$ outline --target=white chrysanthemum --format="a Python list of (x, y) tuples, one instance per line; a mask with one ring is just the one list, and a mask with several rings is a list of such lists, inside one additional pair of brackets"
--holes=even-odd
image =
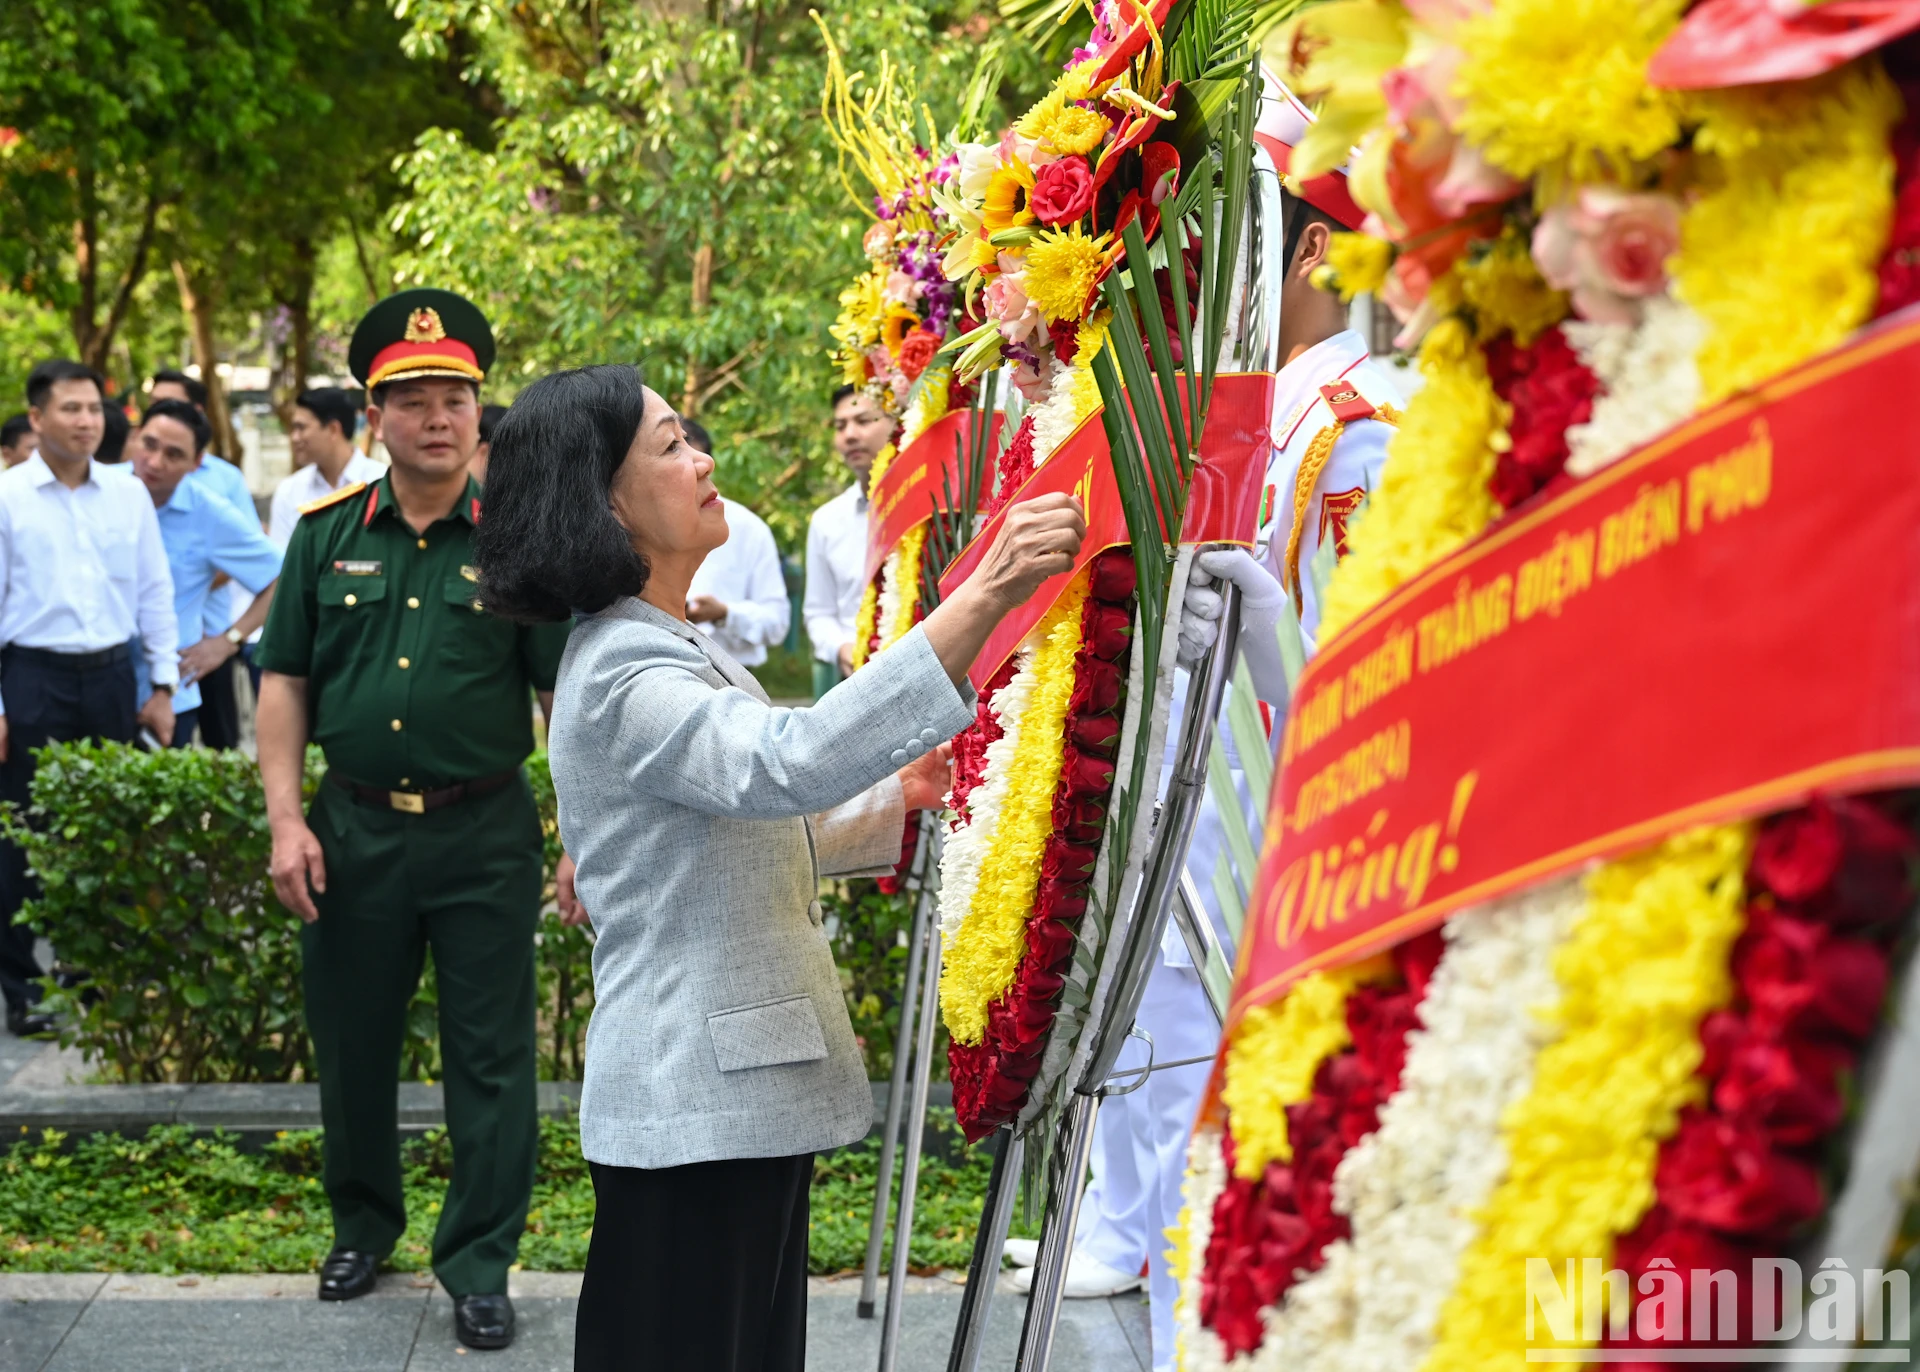
[(1036, 469), (1043, 465), (1071, 435), (1077, 425), (1075, 401), (1074, 368), (1056, 358), (1051, 362), (1050, 385), (1047, 399), (1032, 410), (1033, 420), (1034, 465)]
[(1597, 472), (1696, 412), (1702, 392), (1695, 358), (1708, 333), (1704, 321), (1686, 304), (1664, 296), (1648, 303), (1638, 326), (1570, 320), (1561, 327), (1583, 362), (1604, 385), (1587, 422), (1568, 428), (1568, 473), (1583, 477)]
[(1221, 1145), (1221, 1134), (1217, 1129), (1204, 1125), (1196, 1129), (1189, 1143), (1187, 1169), (1183, 1184), (1183, 1199), (1187, 1215), (1188, 1271), (1180, 1289), (1175, 1315), (1177, 1364), (1185, 1372), (1223, 1372), (1229, 1366), (1226, 1351), (1215, 1333), (1200, 1323), (1201, 1275), (1210, 1241), (1212, 1212), (1228, 1181)]
[(901, 549), (897, 544), (883, 563), (877, 602), (876, 635), (882, 652), (899, 637), (898, 624), (903, 605), (899, 582), (903, 558)]
[(1009, 785), (1009, 765), (1019, 743), (1019, 726), (1037, 683), (1032, 651), (1023, 647), (1016, 672), (989, 705), (1002, 730), (1002, 736), (987, 747), (984, 776), (967, 798), (971, 818), (947, 837), (940, 866), (940, 926), (944, 947), (950, 942), (971, 909), (982, 863), (990, 848)]
[(1419, 1367), (1432, 1345), (1441, 1309), (1456, 1283), (1460, 1257), (1479, 1230), (1474, 1217), (1505, 1175), (1500, 1119), (1530, 1088), (1533, 1065), (1552, 1033), (1543, 1013), (1558, 999), (1552, 959), (1586, 905), (1581, 878), (1573, 876), (1457, 915), (1443, 927), (1448, 946), (1419, 1010), (1420, 1028), (1411, 1033), (1399, 1090), (1381, 1110), (1379, 1128), (1348, 1153), (1336, 1171), (1334, 1206), (1351, 1220), (1352, 1237), (1327, 1246), (1322, 1267), (1290, 1289), (1278, 1307), (1265, 1312), (1266, 1338), (1250, 1365), (1261, 1369), (1311, 1367), (1317, 1372), (1369, 1372), (1382, 1367)]

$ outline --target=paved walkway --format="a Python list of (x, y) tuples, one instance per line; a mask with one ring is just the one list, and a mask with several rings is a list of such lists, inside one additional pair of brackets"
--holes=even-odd
[[(570, 1372), (578, 1274), (517, 1273), (512, 1280), (520, 1333), (513, 1348), (501, 1353), (470, 1353), (453, 1338), (451, 1303), (432, 1280), (389, 1274), (375, 1294), (338, 1306), (316, 1301), (312, 1275), (192, 1277), (0, 1274), (0, 1372), (336, 1372), (422, 1372), (459, 1367), (464, 1372)], [(1059, 1372), (1148, 1372), (1147, 1308), (1138, 1294), (1107, 1301), (1066, 1302), (1054, 1362)], [(812, 1279), (808, 1323), (809, 1366), (822, 1372), (861, 1372), (876, 1365), (880, 1321), (856, 1318), (858, 1279)], [(911, 1279), (903, 1309), (900, 1372), (943, 1372), (959, 1303), (959, 1287), (943, 1278)], [(1010, 1369), (1026, 1302), (1003, 1285), (994, 1303), (982, 1368)]]

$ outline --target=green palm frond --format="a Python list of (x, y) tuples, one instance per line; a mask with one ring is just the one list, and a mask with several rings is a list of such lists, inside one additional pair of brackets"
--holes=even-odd
[(1168, 79), (1188, 83), (1229, 78), (1250, 59), (1253, 51), (1251, 25), (1257, 9), (1283, 0), (1191, 0), (1167, 56), (1166, 71)]
[(1022, 37), (1037, 46), (1043, 46), (1060, 28), (1073, 22), (1077, 16), (1085, 15), (1090, 29), (1093, 16), (1092, 0), (1000, 0), (999, 11), (1002, 19)]
[(1004, 72), (1006, 57), (1006, 42), (1004, 33), (994, 32), (980, 50), (974, 68), (960, 102), (960, 108), (949, 137), (949, 144), (982, 140), (992, 133), (991, 121), (995, 118), (997, 96)]

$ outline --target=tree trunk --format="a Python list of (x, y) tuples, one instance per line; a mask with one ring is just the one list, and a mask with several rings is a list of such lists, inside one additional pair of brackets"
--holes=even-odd
[(281, 344), (273, 397), (274, 409), (283, 427), (290, 427), (295, 400), (307, 389), (312, 351), (312, 321), (311, 300), (314, 277), (315, 250), (311, 239), (301, 238), (293, 242), (294, 269), (275, 303), (288, 311), (289, 332)]
[(203, 290), (197, 288), (185, 263), (175, 258), (172, 265), (183, 308), (190, 319), (194, 353), (207, 393), (207, 416), (213, 432), (211, 447), (214, 453), (238, 464), (239, 446), (233, 429), (225, 390), (219, 378), (212, 315), (212, 304)]
[(97, 318), (100, 288), (96, 211), (91, 170), (81, 172), (81, 217), (74, 225), (76, 274), (79, 292), (72, 316), (72, 329), (80, 362), (104, 373), (112, 346), (128, 311), (134, 293), (146, 274), (162, 200), (157, 190), (149, 189), (139, 235), (104, 322)]
[[(695, 252), (692, 267), (691, 296), (691, 313), (696, 318), (704, 314), (711, 302), (714, 251), (710, 241), (702, 241)], [(679, 412), (684, 417), (696, 417), (706, 386), (708, 369), (698, 360), (697, 350), (689, 349), (685, 386)]]

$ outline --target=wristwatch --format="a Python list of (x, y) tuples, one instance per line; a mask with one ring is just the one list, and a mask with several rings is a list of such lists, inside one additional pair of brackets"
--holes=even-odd
[(236, 627), (231, 627), (224, 632), (223, 636), (234, 648), (239, 649), (243, 645), (245, 637)]

